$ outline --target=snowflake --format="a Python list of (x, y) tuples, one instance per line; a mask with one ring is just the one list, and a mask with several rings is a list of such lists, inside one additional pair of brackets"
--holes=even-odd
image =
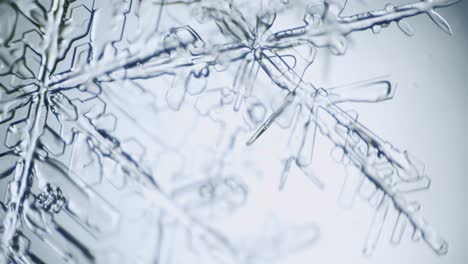
[[(333, 55), (345, 55), (348, 34), (369, 29), (376, 33), (395, 22), (403, 33), (410, 36), (414, 33), (406, 18), (426, 13), (444, 32), (452, 33), (450, 26), (434, 9), (456, 4), (454, 0), (427, 0), (399, 6), (387, 5), (384, 9), (350, 16), (342, 15), (346, 0), (321, 2), (184, 0), (139, 1), (109, 0), (104, 1), (82, 0), (72, 1), (8, 0), (0, 2), (0, 124), (5, 142), (0, 148), (0, 179), (7, 192), (1, 206), (3, 260), (17, 263), (56, 262), (149, 262), (155, 259), (164, 263), (177, 260), (173, 245), (180, 238), (198, 260), (206, 257), (221, 263), (255, 262), (274, 259), (311, 244), (317, 239), (316, 226), (291, 227), (292, 233), (306, 230), (304, 239), (294, 239), (287, 230), (263, 239), (266, 249), (252, 250), (238, 247), (223, 234), (201, 219), (221, 216), (243, 207), (249, 187), (230, 166), (237, 161), (243, 169), (256, 170), (245, 160), (235, 160), (234, 149), (245, 145), (238, 140), (241, 133), (253, 133), (246, 144), (251, 145), (276, 122), (290, 133), (283, 159), (280, 187), (284, 186), (292, 165), (296, 166), (321, 188), (321, 181), (312, 174), (312, 156), (316, 134), (322, 134), (335, 145), (334, 156), (352, 174), (361, 175), (376, 188), (373, 198), (377, 210), (365, 246), (365, 253), (372, 254), (389, 211), (394, 208), (399, 214), (392, 240), (399, 242), (407, 224), (438, 254), (446, 254), (448, 246), (420, 214), (418, 205), (408, 200), (404, 194), (429, 188), (430, 181), (420, 163), (406, 151), (401, 151), (362, 125), (353, 114), (342, 110), (338, 104), (345, 102), (379, 102), (393, 98), (395, 86), (391, 80), (379, 78), (337, 88), (319, 88), (303, 80), (303, 74), (314, 61), (317, 50), (326, 49)], [(157, 121), (170, 123), (170, 111), (188, 111), (186, 105), (194, 105), (199, 116), (221, 124), (221, 141), (210, 162), (202, 170), (202, 180), (189, 179), (187, 184), (172, 184), (168, 178), (182, 176), (184, 164), (176, 149), (193, 127), (187, 122), (187, 131), (151, 131), (144, 125)], [(278, 17), (299, 8), (303, 24), (276, 31)], [(220, 75), (233, 79), (232, 83), (210, 88)], [(162, 20), (165, 8), (181, 13), (178, 17)], [(179, 163), (180, 168), (168, 166), (167, 176), (163, 168), (165, 158)], [(127, 248), (130, 243), (150, 245), (135, 251)], [(53, 249), (55, 255), (41, 256), (41, 248)], [(268, 77), (269, 84), (257, 85), (261, 74)], [(268, 103), (275, 108), (267, 119)], [(155, 169), (153, 156), (161, 157)], [(158, 80), (154, 87), (149, 81)], [(177, 21), (185, 16), (188, 21)], [(146, 250), (153, 245), (157, 250)]]

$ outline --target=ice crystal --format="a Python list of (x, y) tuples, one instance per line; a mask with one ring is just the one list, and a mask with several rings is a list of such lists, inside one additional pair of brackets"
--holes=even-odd
[[(0, 124), (4, 143), (0, 148), (0, 179), (6, 196), (1, 202), (1, 245), (3, 262), (28, 263), (154, 263), (189, 263), (193, 259), (218, 263), (248, 263), (268, 262), (315, 243), (319, 233), (315, 224), (302, 224), (291, 228), (275, 223), (276, 227), (240, 245), (209, 222), (219, 218), (229, 218), (234, 211), (243, 209), (253, 181), (239, 174), (256, 175), (257, 166), (246, 157), (235, 153), (258, 140), (275, 122), (289, 132), (289, 138), (277, 139), (288, 143), (282, 161), (280, 188), (284, 186), (292, 167), (296, 166), (322, 189), (322, 183), (312, 172), (312, 158), (316, 134), (322, 134), (335, 145), (333, 157), (347, 168), (348, 178), (342, 196), (353, 195), (364, 180), (375, 188), (369, 200), (377, 208), (364, 249), (368, 255), (374, 250), (389, 210), (396, 210), (399, 214), (392, 240), (398, 243), (407, 225), (438, 254), (446, 254), (448, 244), (419, 213), (419, 206), (405, 197), (406, 193), (427, 189), (430, 182), (421, 164), (406, 151), (398, 149), (362, 125), (352, 113), (342, 110), (339, 105), (344, 102), (377, 102), (392, 99), (395, 89), (394, 82), (385, 77), (333, 88), (320, 88), (303, 80), (303, 74), (314, 61), (317, 50), (326, 49), (333, 55), (345, 55), (349, 35), (356, 31), (371, 30), (376, 34), (393, 23), (407, 36), (415, 34), (406, 18), (426, 13), (444, 32), (452, 33), (450, 26), (435, 9), (455, 4), (455, 0), (428, 0), (397, 6), (387, 5), (383, 9), (349, 16), (341, 15), (347, 1), (264, 1), (162, 0), (158, 1), (88, 0), (65, 1), (57, 0), (0, 1)], [(216, 147), (200, 147), (205, 139), (187, 140), (197, 135), (196, 123), (209, 120), (220, 134), (210, 135), (207, 144), (216, 142)], [(299, 23), (277, 31), (275, 24), (280, 17), (291, 12), (298, 12), (304, 19)], [(179, 130), (171, 130), (170, 125), (173, 111), (183, 112), (190, 116)], [(127, 248), (128, 243), (146, 243), (147, 247), (136, 250)], [(246, 133), (253, 135), (245, 143), (240, 135)], [(270, 82), (259, 84), (260, 75), (266, 76)], [(190, 154), (181, 150), (181, 146), (188, 146)], [(179, 14), (173, 18), (165, 9)], [(180, 255), (181, 248), (189, 253)]]

